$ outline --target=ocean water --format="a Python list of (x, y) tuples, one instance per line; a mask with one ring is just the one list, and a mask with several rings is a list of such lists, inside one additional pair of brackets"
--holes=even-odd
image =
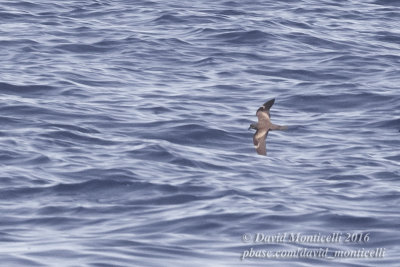
[[(19, 1), (0, 1), (0, 261), (2, 266), (366, 266), (397, 266), (400, 259), (400, 3), (394, 0), (208, 1), (115, 0)], [(289, 127), (287, 131), (270, 132), (267, 139), (267, 157), (257, 155), (252, 144), (253, 132), (247, 130), (261, 104), (272, 98), (277, 98), (271, 110), (272, 122)], [(339, 240), (296, 242), (290, 237), (297, 236), (340, 236)], [(364, 251), (362, 255), (335, 257), (335, 251)], [(307, 252), (328, 249), (325, 257)], [(377, 250), (375, 257), (365, 256), (366, 251)], [(289, 257), (286, 251), (299, 251), (296, 257)]]

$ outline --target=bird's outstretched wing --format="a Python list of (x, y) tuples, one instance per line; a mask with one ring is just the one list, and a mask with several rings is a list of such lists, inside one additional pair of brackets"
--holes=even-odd
[(258, 118), (260, 124), (261, 121), (261, 124), (263, 120), (269, 120), (270, 118), (270, 113), (269, 111), (273, 104), (274, 104), (275, 100), (276, 99), (271, 99), (265, 103), (257, 110), (256, 114)]
[(260, 111), (269, 111), (273, 104), (274, 104), (275, 100), (276, 99), (272, 99), (268, 101), (263, 104), (257, 111), (257, 113)]
[(257, 152), (260, 155), (266, 155), (266, 138), (268, 134), (268, 130), (266, 129), (258, 129), (254, 135), (253, 138), (253, 142)]

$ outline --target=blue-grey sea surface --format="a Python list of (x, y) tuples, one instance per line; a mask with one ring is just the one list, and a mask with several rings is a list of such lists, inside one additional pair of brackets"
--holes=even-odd
[[(200, 1), (176, 0), (111, 0), (21, 1), (5, 0), (0, 2), (0, 260), (1, 266), (291, 266), (399, 266), (400, 252), (400, 2), (395, 0), (293, 0), (289, 1), (233, 0)], [(255, 113), (261, 103), (276, 97), (271, 113), (273, 123), (289, 126), (287, 131), (269, 132), (267, 140), (267, 157), (256, 155), (248, 125), (257, 119)], [(296, 234), (328, 236), (335, 233), (340, 234), (340, 242), (257, 242), (260, 237)], [(329, 249), (328, 257), (266, 257), (266, 252), (319, 250)], [(333, 258), (334, 251), (369, 250), (383, 249), (383, 257), (351, 257)], [(354, 234), (357, 241), (344, 239)]]

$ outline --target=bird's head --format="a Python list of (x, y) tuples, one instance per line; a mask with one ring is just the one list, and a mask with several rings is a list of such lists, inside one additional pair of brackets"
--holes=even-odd
[(257, 127), (257, 123), (253, 123), (249, 125), (251, 126), (248, 128), (248, 130), (253, 129), (257, 130), (258, 128)]

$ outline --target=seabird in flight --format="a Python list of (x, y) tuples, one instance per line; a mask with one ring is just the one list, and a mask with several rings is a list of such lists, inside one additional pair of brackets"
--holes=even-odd
[(263, 104), (257, 111), (256, 115), (258, 118), (258, 122), (250, 125), (249, 129), (256, 129), (256, 132), (253, 137), (253, 142), (257, 152), (260, 155), (266, 155), (266, 138), (270, 130), (285, 130), (288, 128), (285, 126), (281, 126), (271, 123), (270, 118), (271, 118), (270, 113), (270, 109), (274, 103), (276, 99), (272, 99)]

